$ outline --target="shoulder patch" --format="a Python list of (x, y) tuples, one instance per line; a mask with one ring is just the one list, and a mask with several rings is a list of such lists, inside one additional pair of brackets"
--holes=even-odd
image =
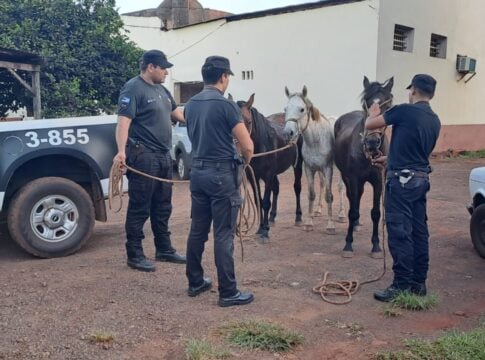
[(128, 106), (130, 104), (131, 100), (131, 98), (126, 96), (125, 96), (121, 98), (120, 103), (123, 106)]

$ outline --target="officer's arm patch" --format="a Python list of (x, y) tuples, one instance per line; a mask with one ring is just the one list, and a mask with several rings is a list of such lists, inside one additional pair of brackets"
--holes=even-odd
[(125, 96), (120, 99), (120, 105), (121, 107), (125, 107), (129, 106), (130, 102), (131, 102), (131, 98), (127, 96)]

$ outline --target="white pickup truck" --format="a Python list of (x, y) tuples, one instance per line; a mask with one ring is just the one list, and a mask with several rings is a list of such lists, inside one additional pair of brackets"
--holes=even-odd
[(480, 167), (472, 170), (469, 177), (469, 189), (472, 202), (467, 208), (471, 215), (470, 226), (470, 232), (473, 244), (475, 248), (481, 257), (485, 258), (485, 167)]
[(0, 122), (0, 217), (6, 218), (10, 236), (27, 252), (40, 257), (54, 257), (68, 255), (78, 250), (91, 236), (95, 220), (107, 221), (107, 215), (104, 201), (108, 194), (109, 174), (113, 158), (117, 150), (115, 139), (116, 116), (103, 116), (8, 122)]

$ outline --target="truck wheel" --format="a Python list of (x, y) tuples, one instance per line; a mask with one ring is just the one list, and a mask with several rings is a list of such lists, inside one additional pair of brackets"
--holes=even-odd
[(180, 179), (183, 180), (187, 180), (189, 177), (189, 169), (188, 165), (187, 156), (185, 153), (181, 152), (176, 155), (176, 159), (177, 173)]
[(471, 218), (470, 225), (470, 232), (473, 244), (476, 250), (481, 257), (485, 258), (485, 204), (481, 204), (474, 210)]
[(53, 177), (47, 177), (32, 181), (20, 189), (13, 199), (10, 205), (7, 222), (11, 237), (25, 250), (33, 255), (45, 258), (65, 256), (73, 253), (82, 247), (91, 236), (95, 220), (95, 214), (92, 201), (88, 193), (79, 185), (72, 181), (63, 178)]

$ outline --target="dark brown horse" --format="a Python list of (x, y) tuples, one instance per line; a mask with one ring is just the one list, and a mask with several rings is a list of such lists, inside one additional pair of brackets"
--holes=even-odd
[[(256, 157), (252, 159), (250, 164), (254, 171), (256, 180), (256, 184), (251, 183), (253, 187), (254, 194), (259, 197), (261, 206), (261, 222), (258, 233), (263, 243), (269, 241), (269, 223), (274, 222), (277, 214), (277, 205), (279, 190), (279, 182), (277, 175), (282, 173), (287, 170), (290, 166), (294, 166), (294, 189), (296, 200), (296, 208), (295, 225), (301, 225), (302, 221), (302, 215), (300, 201), (302, 169), (302, 157), (298, 156), (297, 147), (294, 146), (285, 150), (272, 154), (260, 157)], [(284, 134), (284, 114), (275, 114), (266, 118), (253, 107), (254, 97), (253, 93), (247, 101), (237, 101), (239, 106), (246, 126), (254, 143), (254, 153), (257, 154), (281, 148), (287, 145), (288, 143)], [(261, 197), (260, 179), (265, 183), (264, 195)], [(271, 194), (273, 194), (273, 200), (271, 203)], [(299, 141), (299, 146), (301, 150), (301, 141)]]
[(369, 182), (373, 188), (373, 206), (371, 212), (371, 217), (373, 224), (371, 256), (377, 258), (382, 257), (381, 249), (379, 244), (378, 227), (381, 214), (380, 209), (380, 201), (383, 189), (383, 175), (381, 169), (372, 165), (371, 159), (387, 153), (387, 141), (384, 130), (368, 132), (364, 127), (369, 107), (374, 103), (380, 104), (382, 113), (391, 106), (393, 97), (391, 92), (393, 85), (393, 77), (382, 84), (378, 82), (369, 82), (368, 78), (364, 76), (362, 99), (363, 110), (347, 113), (338, 118), (335, 125), (335, 163), (342, 175), (344, 181), (349, 202), (348, 222), (349, 223), (343, 257), (353, 257), (353, 231), (359, 224), (360, 215), (359, 211), (361, 198), (364, 190), (365, 182)]

